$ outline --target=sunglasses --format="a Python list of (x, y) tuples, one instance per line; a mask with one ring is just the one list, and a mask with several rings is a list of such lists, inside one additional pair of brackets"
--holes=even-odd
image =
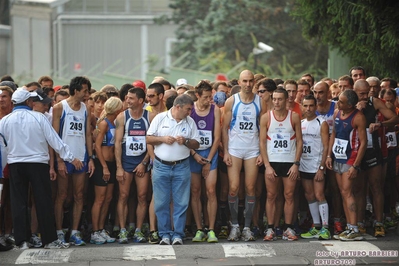
[(147, 94), (146, 97), (151, 98), (155, 97), (156, 96), (158, 95), (156, 94)]
[(257, 93), (263, 93), (267, 92), (267, 90), (258, 90)]

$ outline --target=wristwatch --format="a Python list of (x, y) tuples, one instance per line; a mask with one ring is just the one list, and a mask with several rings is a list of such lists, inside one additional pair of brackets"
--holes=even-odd
[(94, 154), (90, 156), (91, 157), (89, 158), (94, 160), (96, 158)]
[(187, 146), (191, 139), (187, 138), (186, 137), (184, 144), (186, 146)]
[(148, 164), (148, 162), (142, 161), (141, 163), (145, 166), (149, 165)]
[(355, 170), (360, 171), (361, 170), (359, 166), (353, 165), (352, 166)]
[(319, 168), (320, 170), (324, 170), (324, 166), (320, 166)]
[(295, 161), (294, 164), (298, 166), (300, 166), (300, 161)]

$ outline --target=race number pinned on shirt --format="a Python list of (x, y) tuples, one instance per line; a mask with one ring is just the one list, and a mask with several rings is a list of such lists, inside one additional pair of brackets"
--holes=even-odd
[(308, 140), (307, 139), (306, 144), (304, 140), (303, 149), (303, 151), (301, 157), (301, 159), (309, 160), (314, 158), (315, 157), (313, 153), (312, 154), (312, 149), (313, 141)]
[(386, 135), (386, 140), (387, 146), (388, 148), (397, 147), (397, 140), (396, 133), (394, 132), (387, 132)]
[(272, 151), (273, 153), (282, 154), (288, 154), (290, 153), (290, 149), (289, 145), (290, 141), (290, 134), (288, 133), (274, 133), (273, 135), (272, 133), (271, 139), (273, 144)]
[(126, 155), (129, 156), (139, 156), (146, 152), (146, 137), (144, 136), (128, 136), (126, 139)]
[(199, 130), (200, 141), (199, 143), (200, 145), (199, 150), (204, 150), (212, 146), (212, 131), (208, 130)]
[(334, 144), (332, 149), (336, 159), (342, 159), (346, 160), (347, 158), (346, 152), (347, 148), (348, 142), (347, 140), (343, 140), (343, 139), (336, 138), (334, 142)]
[(77, 136), (81, 137), (84, 136), (85, 132), (84, 131), (84, 121), (85, 121), (84, 117), (79, 116), (72, 114), (67, 114), (66, 119), (66, 134), (69, 136)]

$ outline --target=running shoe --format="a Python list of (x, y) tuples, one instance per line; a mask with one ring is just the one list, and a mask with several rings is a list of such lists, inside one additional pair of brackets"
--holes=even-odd
[(152, 244), (158, 244), (160, 241), (158, 234), (158, 232), (156, 231), (152, 231), (151, 233), (150, 231), (149, 239), (149, 243)]
[(128, 231), (127, 233), (126, 229), (122, 229), (121, 231), (120, 229), (120, 232), (118, 236), (119, 239), (119, 243), (122, 244), (127, 244), (128, 242)]
[(334, 234), (333, 238), (337, 240), (340, 240), (340, 238), (345, 236), (350, 233), (350, 230), (348, 229), (344, 231), (339, 234)]
[(107, 230), (103, 229), (100, 233), (101, 236), (105, 239), (107, 243), (114, 243), (116, 240), (116, 238), (111, 237), (108, 232)]
[(76, 233), (72, 235), (71, 235), (69, 240), (70, 244), (78, 246), (83, 246), (87, 244), (82, 240), (80, 232), (78, 232)]
[(342, 236), (341, 235), (339, 239), (342, 241), (358, 241), (363, 240), (363, 238), (360, 232), (356, 232), (352, 229), (351, 229), (348, 234)]
[(334, 221), (334, 235), (338, 235), (342, 233), (344, 231), (342, 223), (340, 221), (336, 221), (335, 223)]
[(150, 232), (149, 228), (149, 224), (147, 223), (143, 223), (142, 228), (141, 226), (141, 230), (144, 236), (147, 237), (148, 237)]
[(145, 243), (146, 241), (146, 239), (142, 231), (138, 229), (137, 228), (133, 236), (133, 242), (138, 243)]
[(221, 226), (221, 229), (218, 236), (219, 239), (227, 239), (228, 237), (228, 227), (226, 226)]
[(385, 235), (385, 231), (384, 227), (382, 223), (376, 223), (374, 227), (374, 236), (376, 237), (381, 236), (379, 237), (384, 237)]
[(255, 241), (255, 238), (252, 232), (249, 227), (245, 227), (242, 232), (241, 236), (241, 240), (245, 241), (246, 242), (251, 241)]
[(384, 228), (387, 230), (395, 229), (397, 227), (398, 223), (392, 219), (390, 219), (386, 218), (384, 222)]
[(192, 237), (192, 242), (202, 242), (206, 241), (206, 237), (205, 233), (201, 230), (197, 230), (197, 231), (195, 235), (193, 239)]
[(194, 236), (193, 237), (193, 233), (187, 228), (189, 227), (186, 227), (184, 233), (185, 235), (184, 240), (192, 240)]
[(58, 234), (57, 233), (58, 240), (62, 241), (65, 245), (66, 244), (65, 237), (65, 233), (63, 232)]
[(159, 244), (162, 245), (170, 245), (170, 239), (166, 237), (163, 237)]
[(101, 236), (99, 231), (96, 231), (91, 234), (91, 236), (90, 243), (93, 244), (100, 245), (106, 243), (106, 240)]
[(24, 250), (29, 249), (32, 245), (28, 242), (24, 241), (18, 246), (14, 246), (13, 250)]
[(7, 234), (9, 235), (5, 235), (5, 239), (6, 243), (11, 245), (15, 245), (15, 239), (13, 235), (11, 234)]
[(362, 235), (366, 234), (366, 229), (364, 223), (359, 222), (357, 223), (358, 229), (360, 234)]
[(70, 247), (70, 244), (69, 243), (65, 243), (58, 239), (50, 243), (45, 245), (44, 248), (47, 249), (66, 249)]
[(127, 230), (128, 234), (128, 236), (127, 234), (128, 239), (132, 239), (134, 236), (135, 231), (135, 227), (131, 226), (129, 226)]
[(295, 231), (292, 229), (288, 227), (284, 232), (283, 235), (282, 239), (285, 240), (291, 241), (298, 240), (298, 236), (297, 238)]
[(282, 231), (281, 227), (276, 227), (275, 230), (275, 234), (277, 238), (282, 238), (283, 236), (283, 229)]
[(266, 232), (265, 233), (265, 237), (262, 239), (265, 241), (273, 241), (277, 240), (276, 234), (275, 233), (273, 229), (272, 228), (268, 228)]
[(183, 241), (180, 237), (176, 237), (176, 239), (175, 237), (172, 243), (172, 245), (183, 245)]
[(42, 246), (42, 242), (40, 237), (36, 234), (33, 233), (31, 237), (30, 242), (33, 246), (33, 247), (38, 248), (40, 248)]
[(327, 229), (329, 228), (322, 227), (320, 231), (319, 232), (319, 239), (328, 240), (332, 239), (331, 238), (331, 235), (329, 230)]
[(310, 239), (314, 238), (318, 239), (320, 235), (318, 234), (321, 232), (314, 227), (313, 227), (306, 233), (304, 233), (300, 235), (302, 238), (306, 239)]
[(217, 243), (218, 241), (218, 239), (215, 234), (213, 230), (209, 230), (207, 234), (207, 242), (210, 243)]
[(255, 238), (256, 239), (260, 236), (261, 232), (259, 228), (260, 227), (254, 226), (253, 225), (251, 232), (252, 230), (253, 235)]
[(227, 239), (229, 241), (239, 241), (240, 239), (241, 233), (239, 227), (240, 226), (232, 226), (229, 236)]

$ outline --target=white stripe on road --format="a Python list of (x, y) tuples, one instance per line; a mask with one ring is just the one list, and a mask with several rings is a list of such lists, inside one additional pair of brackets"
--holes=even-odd
[(252, 257), (272, 257), (276, 256), (276, 252), (275, 251), (270, 245), (266, 244), (221, 244), (224, 250), (225, 255), (226, 259), (228, 257), (239, 257), (243, 258)]
[(161, 260), (176, 259), (175, 250), (174, 252), (173, 246), (167, 245), (152, 245), (150, 248), (148, 245), (144, 245), (140, 246), (135, 245), (135, 246), (126, 247), (123, 252), (123, 259), (126, 260), (131, 260), (135, 261), (142, 260), (149, 260), (154, 259)]
[(341, 253), (343, 251), (367, 251), (365, 252), (372, 251), (378, 251), (381, 249), (376, 246), (368, 242), (364, 241), (349, 241), (351, 242), (342, 241), (336, 240), (338, 241), (315, 241), (313, 242), (318, 242), (322, 244), (328, 251)]
[(71, 255), (72, 250), (59, 250), (39, 249), (32, 249), (28, 250), (25, 250), (20, 254), (15, 263), (16, 264), (35, 264), (56, 263), (68, 263), (69, 261), (70, 253)]

